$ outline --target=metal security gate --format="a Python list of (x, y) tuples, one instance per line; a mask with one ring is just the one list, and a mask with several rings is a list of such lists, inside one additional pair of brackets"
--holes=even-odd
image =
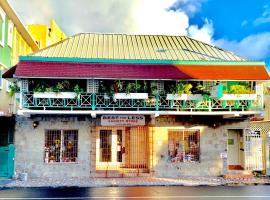
[(13, 144), (11, 144), (5, 147), (0, 147), (0, 177), (11, 178), (12, 178), (14, 171), (14, 162), (15, 148)]
[(261, 132), (258, 130), (254, 130), (246, 129), (244, 135), (245, 135), (244, 140), (244, 144), (245, 150), (244, 148), (245, 156), (245, 169), (255, 171), (262, 171), (263, 169), (263, 160), (262, 143), (262, 139)]
[(95, 130), (97, 131), (96, 144), (96, 152), (95, 156), (96, 161), (95, 170), (99, 173), (98, 176), (102, 177), (100, 173), (105, 172), (105, 177), (109, 177), (138, 176), (142, 173), (149, 173), (150, 167), (150, 150), (149, 143), (150, 139), (148, 129), (148, 127), (119, 127), (100, 126)]

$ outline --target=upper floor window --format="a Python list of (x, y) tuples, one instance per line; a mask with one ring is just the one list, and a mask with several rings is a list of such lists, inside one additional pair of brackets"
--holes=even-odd
[(13, 29), (14, 25), (10, 19), (8, 22), (8, 42), (7, 40), (9, 47), (13, 48), (12, 47), (13, 35)]
[(4, 11), (0, 8), (0, 45), (4, 46), (5, 29), (5, 15)]

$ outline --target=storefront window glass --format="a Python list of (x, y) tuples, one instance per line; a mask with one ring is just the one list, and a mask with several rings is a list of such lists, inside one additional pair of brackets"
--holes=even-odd
[(45, 147), (44, 162), (47, 163), (59, 163), (75, 162), (77, 161), (78, 153), (78, 130), (46, 130), (45, 133)]
[(171, 161), (174, 162), (195, 162), (199, 161), (199, 154), (200, 148), (199, 137), (200, 133), (199, 130), (191, 130), (182, 129), (178, 130), (169, 130), (168, 145), (168, 155)]

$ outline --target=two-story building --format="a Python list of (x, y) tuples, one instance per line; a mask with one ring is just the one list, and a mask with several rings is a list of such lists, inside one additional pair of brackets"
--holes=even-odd
[[(110, 34), (82, 33), (66, 39), (56, 44), (25, 57), (20, 57), (20, 62), (4, 74), (3, 78), (16, 78), (20, 83), (20, 108), (18, 112), (15, 135), (16, 155), (16, 172), (28, 172), (30, 177), (62, 177), (123, 176), (152, 174), (164, 177), (176, 177), (184, 175), (205, 176), (217, 176), (223, 174), (225, 170), (261, 170), (262, 151), (254, 149), (254, 139), (260, 139), (260, 134), (248, 131), (250, 117), (261, 114), (263, 107), (263, 92), (262, 83), (269, 78), (264, 62), (251, 61), (240, 57), (229, 51), (183, 36)], [(256, 156), (256, 163), (252, 160)]]

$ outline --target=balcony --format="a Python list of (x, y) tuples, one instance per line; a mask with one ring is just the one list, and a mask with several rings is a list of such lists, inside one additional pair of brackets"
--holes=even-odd
[[(30, 85), (29, 89), (34, 89), (30, 92), (21, 92), (20, 101), (20, 108), (25, 111), (39, 113), (39, 111), (44, 111), (41, 113), (65, 113), (69, 114), (76, 113), (112, 113), (116, 112), (136, 114), (139, 110), (141, 114), (191, 114), (200, 114), (204, 115), (219, 114), (230, 114), (234, 113), (251, 114), (257, 113), (261, 111), (263, 106), (262, 102), (264, 97), (257, 92), (258, 89), (255, 83), (247, 83), (248, 87), (231, 83), (224, 82), (219, 84), (211, 82), (201, 82), (195, 81), (191, 82), (175, 81), (123, 81), (103, 80), (85, 83), (81, 79), (80, 86), (74, 81), (73, 86), (71, 81), (64, 81), (55, 83), (54, 90), (50, 87), (46, 89), (43, 85), (50, 85), (51, 83), (41, 83)], [(83, 88), (86, 83), (87, 89)], [(88, 92), (92, 90), (97, 92)]]
[(187, 97), (186, 99), (178, 98), (173, 99), (166, 96), (157, 95), (153, 96), (149, 96), (145, 99), (121, 98), (115, 98), (106, 94), (94, 93), (82, 93), (77, 97), (73, 97), (68, 93), (66, 97), (58, 96), (51, 97), (44, 95), (42, 96), (36, 95), (32, 92), (22, 94), (22, 106), (23, 108), (39, 110), (54, 110), (58, 109), (71, 110), (110, 110), (117, 111), (115, 110), (128, 111), (203, 111), (207, 112), (216, 111), (248, 111), (261, 109), (259, 106), (258, 100), (254, 98), (253, 94), (249, 100), (243, 99), (241, 95), (235, 96), (224, 100), (216, 98), (203, 98)]

